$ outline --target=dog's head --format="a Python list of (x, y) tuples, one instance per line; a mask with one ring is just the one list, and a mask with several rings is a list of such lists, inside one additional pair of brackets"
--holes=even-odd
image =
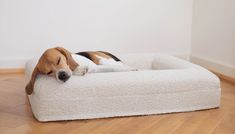
[(26, 89), (26, 93), (30, 95), (32, 93), (34, 89), (34, 85), (36, 77), (39, 74), (45, 74), (56, 78), (57, 81), (61, 82), (65, 82), (69, 79), (72, 74), (72, 71), (78, 67), (78, 65), (74, 60), (71, 55), (71, 53), (67, 50), (61, 47), (55, 47), (57, 48), (52, 48), (48, 49), (43, 53), (34, 69), (32, 74), (31, 79), (27, 85), (25, 89)]

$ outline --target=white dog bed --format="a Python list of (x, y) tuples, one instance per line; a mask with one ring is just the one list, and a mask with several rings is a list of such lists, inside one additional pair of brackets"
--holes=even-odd
[[(33, 94), (28, 96), (34, 116), (40, 121), (72, 120), (77, 119), (86, 119), (101, 118), (121, 116), (144, 115), (191, 111), (213, 108), (219, 107), (221, 94), (220, 87), (220, 81), (216, 76), (207, 70), (201, 67), (180, 59), (171, 56), (151, 54), (129, 54), (127, 55), (117, 55), (123, 62), (130, 66), (140, 69), (140, 71), (124, 72), (99, 73), (87, 74), (84, 76), (73, 76), (64, 84), (57, 82), (54, 78), (43, 75), (39, 75), (36, 80)], [(26, 72), (26, 81), (29, 81), (33, 69), (37, 61), (36, 59), (28, 61), (25, 68)]]

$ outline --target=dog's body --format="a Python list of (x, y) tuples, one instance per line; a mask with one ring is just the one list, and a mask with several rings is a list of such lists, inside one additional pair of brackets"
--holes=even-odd
[[(112, 72), (127, 71), (135, 70), (134, 68), (130, 68), (130, 67), (122, 63), (120, 59), (119, 59), (115, 56), (107, 52), (104, 52), (97, 51), (93, 52), (82, 52), (74, 54), (72, 54), (73, 59), (81, 66), (74, 70), (74, 72), (75, 74), (80, 72), (82, 71), (77, 71), (77, 70), (85, 68), (87, 68), (87, 72), (90, 73), (108, 72)], [(90, 58), (93, 57), (95, 58)], [(93, 56), (90, 56), (91, 55)]]
[(81, 76), (87, 73), (111, 72), (130, 71), (135, 71), (136, 69), (128, 66), (122, 63), (120, 59), (119, 59), (115, 56), (107, 52), (99, 51), (80, 52), (78, 53), (72, 54), (67, 50), (61, 47), (55, 47), (57, 48), (53, 48), (46, 50), (40, 58), (35, 68), (34, 69), (30, 82), (27, 84), (26, 89), (27, 94), (32, 94), (34, 88), (34, 84), (36, 79), (37, 74), (43, 74), (55, 77), (57, 81), (61, 82), (65, 82), (70, 78), (72, 74)]

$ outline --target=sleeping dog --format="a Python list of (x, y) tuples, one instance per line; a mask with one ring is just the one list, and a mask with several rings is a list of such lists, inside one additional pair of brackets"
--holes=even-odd
[(34, 85), (36, 78), (37, 74), (44, 74), (50, 76), (55, 77), (58, 82), (66, 82), (72, 75), (77, 75), (82, 76), (86, 74), (86, 73), (111, 72), (132, 71), (138, 70), (134, 68), (132, 68), (122, 63), (120, 59), (110, 53), (101, 51), (97, 51), (81, 52), (73, 54), (71, 53), (67, 50), (61, 47), (54, 47), (56, 48), (51, 48), (46, 50), (42, 55), (33, 71), (30, 82), (26, 85), (26, 93), (30, 95), (33, 91), (34, 89)]

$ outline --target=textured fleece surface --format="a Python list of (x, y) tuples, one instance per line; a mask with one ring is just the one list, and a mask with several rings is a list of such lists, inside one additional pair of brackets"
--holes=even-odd
[[(144, 115), (192, 111), (219, 107), (221, 94), (220, 87), (220, 81), (216, 76), (207, 70), (199, 66), (180, 59), (175, 57), (157, 54), (127, 54), (123, 55), (117, 55), (125, 64), (139, 69), (139, 71), (123, 72), (97, 73), (91, 73), (84, 76), (73, 76), (65, 83), (58, 83), (54, 78), (43, 75), (38, 75), (33, 94), (28, 96), (34, 116), (40, 121), (72, 120), (79, 119), (84, 119), (103, 118), (121, 116)], [(36, 59), (29, 60), (25, 66), (26, 74), (26, 81), (29, 81), (33, 69), (37, 61)]]

